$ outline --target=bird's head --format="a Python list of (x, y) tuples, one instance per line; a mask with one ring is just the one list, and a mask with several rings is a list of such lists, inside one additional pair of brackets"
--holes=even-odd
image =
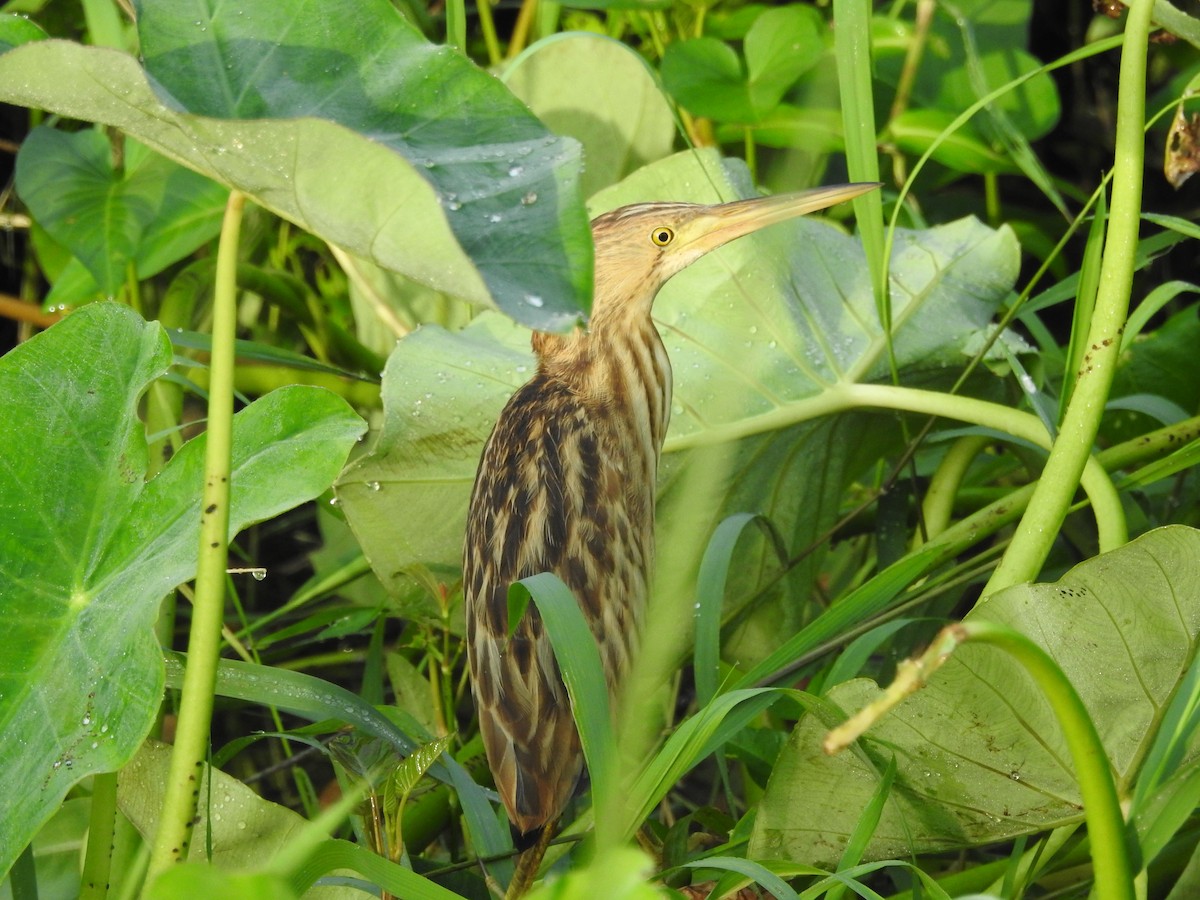
[(656, 293), (667, 280), (705, 254), (737, 238), (778, 222), (825, 208), (853, 198), (880, 186), (875, 183), (857, 183), (713, 205), (663, 202), (628, 205), (594, 218), (592, 228), (595, 250), (595, 295), (591, 325), (592, 329), (648, 318)]

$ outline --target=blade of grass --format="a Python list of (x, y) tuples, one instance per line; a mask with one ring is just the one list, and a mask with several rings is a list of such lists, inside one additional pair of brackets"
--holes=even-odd
[[(541, 573), (511, 585), (509, 593), (510, 629), (525, 613), (525, 607), (530, 600), (535, 603), (544, 625), (569, 696), (592, 784), (593, 807), (600, 811), (610, 809), (609, 798), (615, 793), (616, 747), (606, 679), (595, 638), (574, 595), (560, 579), (551, 573)], [(611, 821), (599, 813), (596, 819), (597, 846), (601, 851), (619, 842)]]
[(698, 707), (704, 707), (716, 694), (718, 689), (720, 654), (720, 633), (725, 591), (729, 570), (736, 547), (747, 526), (753, 523), (759, 526), (771, 540), (781, 561), (786, 561), (787, 554), (782, 537), (766, 517), (749, 513), (738, 513), (728, 517), (717, 526), (705, 550), (698, 572), (695, 611), (694, 672)]
[(625, 839), (633, 834), (651, 811), (688, 771), (725, 743), (782, 695), (778, 690), (758, 688), (727, 692), (719, 695), (678, 727), (650, 762), (622, 792), (620, 839)]

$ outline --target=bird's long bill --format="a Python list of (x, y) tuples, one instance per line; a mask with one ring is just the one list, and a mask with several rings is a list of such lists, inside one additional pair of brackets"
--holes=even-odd
[(736, 201), (710, 206), (702, 218), (703, 224), (691, 244), (697, 249), (706, 252), (737, 238), (772, 224), (829, 207), (854, 198), (880, 187), (879, 183), (869, 182), (830, 186), (767, 197)]

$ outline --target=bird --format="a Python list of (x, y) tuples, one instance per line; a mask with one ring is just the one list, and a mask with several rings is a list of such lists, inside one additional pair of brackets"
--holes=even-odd
[(584, 761), (567, 694), (538, 612), (531, 604), (510, 634), (507, 594), (511, 583), (544, 571), (557, 575), (573, 593), (598, 644), (610, 697), (615, 697), (637, 647), (653, 569), (657, 468), (671, 412), (672, 372), (668, 355), (650, 314), (658, 291), (672, 276), (712, 250), (763, 227), (854, 198), (880, 186), (875, 183), (856, 183), (716, 204), (654, 202), (629, 205), (598, 216), (590, 223), (594, 245), (594, 299), (586, 325), (566, 334), (534, 331), (531, 340), (537, 371), (506, 403), (482, 451), (469, 504), (463, 558), (467, 658), (479, 726), (491, 774), (523, 853), (506, 896), (520, 896), (534, 877), (550, 834), (581, 779)]

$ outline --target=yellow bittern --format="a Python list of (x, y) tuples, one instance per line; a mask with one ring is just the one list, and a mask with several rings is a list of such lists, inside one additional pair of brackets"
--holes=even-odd
[[(573, 591), (598, 643), (611, 697), (637, 645), (653, 562), (656, 472), (671, 409), (672, 374), (669, 359), (651, 318), (652, 301), (669, 278), (711, 250), (762, 227), (847, 200), (877, 187), (874, 183), (845, 185), (716, 205), (649, 203), (627, 206), (597, 217), (592, 223), (595, 252), (595, 295), (588, 327), (565, 335), (535, 332), (531, 342), (538, 359), (538, 372), (507, 403), (483, 451), (470, 502), (464, 554), (464, 581), (468, 658), (482, 737), (495, 784), (515, 829), (528, 841), (547, 834), (575, 790), (583, 765), (582, 753), (564, 685), (538, 613), (531, 605), (512, 634), (508, 633), (508, 586), (538, 572), (554, 572)], [(519, 894), (534, 875), (544, 838), (523, 859), (512, 889)]]

